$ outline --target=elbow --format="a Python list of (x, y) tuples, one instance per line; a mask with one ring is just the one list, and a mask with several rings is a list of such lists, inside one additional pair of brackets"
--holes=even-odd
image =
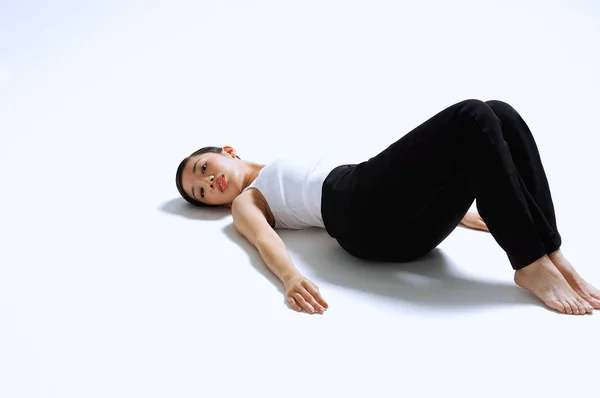
[(273, 245), (277, 240), (278, 236), (275, 232), (271, 230), (259, 235), (255, 237), (254, 245), (261, 253), (269, 248), (273, 247)]
[(253, 244), (259, 252), (263, 252), (268, 246), (268, 240), (263, 237), (258, 237), (254, 240)]

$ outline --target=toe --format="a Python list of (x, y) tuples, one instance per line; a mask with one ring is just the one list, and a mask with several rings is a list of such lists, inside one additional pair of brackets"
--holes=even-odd
[(580, 314), (580, 307), (576, 299), (573, 299), (571, 302), (571, 306), (573, 310), (573, 314), (578, 315)]
[(590, 312), (590, 306), (584, 299), (580, 298), (578, 300), (578, 305), (580, 308), (580, 315), (585, 315), (585, 314)]
[(589, 312), (588, 311), (589, 305), (582, 299), (580, 299), (578, 304), (580, 308), (580, 314), (583, 315), (584, 315)]
[(579, 315), (579, 305), (577, 305), (577, 300), (575, 299), (571, 299), (571, 307), (573, 310), (573, 315)]
[(573, 300), (574, 304), (576, 307), (576, 314), (580, 314), (585, 313), (584, 307), (583, 306), (581, 302), (579, 297), (578, 297)]
[(561, 302), (557, 300), (555, 300), (550, 303), (551, 308), (552, 308), (563, 314), (566, 313), (566, 306)]
[(564, 302), (563, 303), (565, 307), (567, 315), (568, 314), (573, 314), (573, 311), (571, 306), (569, 302), (566, 301)]
[(590, 297), (582, 297), (582, 299), (581, 301), (584, 306), (588, 312), (589, 313), (593, 312), (593, 309), (598, 307), (598, 304), (600, 304), (598, 301)]
[(600, 309), (600, 300), (598, 300), (594, 298), (590, 295), (580, 295), (582, 303), (583, 303), (586, 308), (591, 307), (596, 309)]

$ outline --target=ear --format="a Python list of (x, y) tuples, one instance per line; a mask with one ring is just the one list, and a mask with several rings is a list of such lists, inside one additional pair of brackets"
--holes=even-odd
[(226, 145), (224, 146), (223, 147), (223, 151), (230, 155), (231, 157), (236, 158), (237, 156), (237, 151), (233, 147)]

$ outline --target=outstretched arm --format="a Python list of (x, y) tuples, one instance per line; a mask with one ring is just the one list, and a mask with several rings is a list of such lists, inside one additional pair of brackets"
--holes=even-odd
[(253, 246), (257, 248), (265, 264), (282, 282), (284, 286), (286, 298), (291, 307), (298, 311), (305, 310), (310, 313), (323, 313), (329, 306), (321, 296), (318, 287), (299, 272), (294, 265), (281, 238), (269, 225), (264, 212), (254, 203), (250, 197), (237, 197), (232, 206), (232, 213), (235, 227)]

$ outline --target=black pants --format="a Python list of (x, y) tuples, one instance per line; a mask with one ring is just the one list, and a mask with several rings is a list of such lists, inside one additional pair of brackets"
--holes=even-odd
[(401, 262), (415, 259), (434, 249), (456, 228), (475, 200), (478, 211), (486, 223), (492, 236), (507, 254), (513, 269), (519, 269), (560, 248), (562, 241), (557, 228), (554, 208), (548, 183), (537, 146), (530, 130), (518, 112), (505, 102), (468, 99), (448, 107), (420, 125), (376, 156), (363, 163), (339, 166), (330, 173), (323, 184), (322, 213), (326, 231), (351, 255), (368, 260)]

